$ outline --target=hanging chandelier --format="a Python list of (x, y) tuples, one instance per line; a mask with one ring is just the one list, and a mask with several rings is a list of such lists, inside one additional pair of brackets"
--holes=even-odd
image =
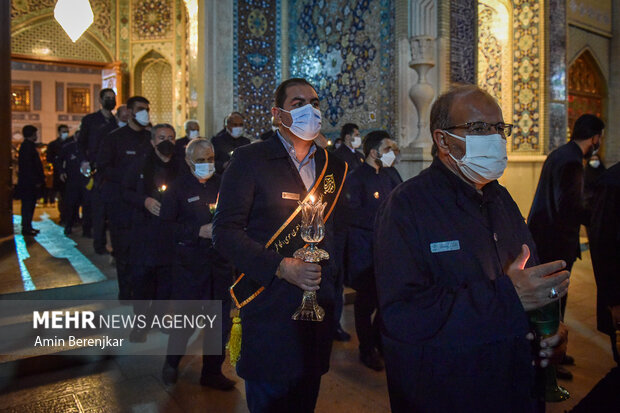
[(54, 10), (54, 17), (70, 38), (75, 43), (94, 21), (94, 15), (89, 0), (58, 0)]

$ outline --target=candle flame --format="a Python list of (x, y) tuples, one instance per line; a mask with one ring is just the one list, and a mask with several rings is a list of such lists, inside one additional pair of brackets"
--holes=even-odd
[(166, 191), (167, 187), (166, 185), (162, 185), (160, 188), (160, 191)]

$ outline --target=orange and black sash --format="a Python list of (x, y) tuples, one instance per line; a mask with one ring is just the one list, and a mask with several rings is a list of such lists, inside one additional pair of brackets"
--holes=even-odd
[[(342, 190), (348, 167), (346, 163), (338, 162), (329, 162), (330, 157), (325, 149), (325, 164), (315, 183), (306, 196), (304, 201), (312, 196), (316, 199), (321, 199), (327, 203), (324, 219), (327, 220), (332, 212)], [(284, 257), (291, 257), (297, 249), (302, 248), (305, 244), (300, 235), (301, 209), (299, 204), (292, 213), (266, 244), (265, 248), (274, 250)], [(246, 305), (264, 291), (265, 287), (251, 278), (241, 274), (230, 288), (230, 293), (234, 304), (239, 309)]]

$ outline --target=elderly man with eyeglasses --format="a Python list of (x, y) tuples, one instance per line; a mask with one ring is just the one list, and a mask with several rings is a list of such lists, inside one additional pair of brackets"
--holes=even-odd
[(392, 412), (534, 412), (544, 408), (544, 403), (532, 397), (535, 363), (544, 366), (559, 360), (565, 350), (566, 329), (562, 326), (557, 334), (533, 345), (526, 312), (556, 301), (567, 291), (569, 275), (562, 261), (539, 264), (532, 238), (520, 212), (507, 190), (497, 182), (507, 165), (506, 138), (512, 131), (512, 125), (504, 123), (501, 110), (493, 97), (472, 85), (458, 87), (437, 98), (431, 111), (430, 125), (435, 148), (432, 165), (415, 177), (398, 186), (378, 211), (375, 224), (374, 257), (379, 303), (383, 323), (382, 340)]

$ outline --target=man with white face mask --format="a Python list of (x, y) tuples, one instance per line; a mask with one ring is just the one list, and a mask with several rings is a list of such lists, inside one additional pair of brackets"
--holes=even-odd
[(240, 112), (231, 112), (226, 118), (224, 124), (225, 127), (216, 135), (212, 137), (211, 141), (214, 147), (215, 155), (215, 161), (216, 171), (221, 174), (227, 168), (233, 153), (237, 148), (252, 143), (249, 139), (243, 136), (244, 130), (244, 119)]
[[(110, 235), (117, 271), (117, 276), (119, 284), (119, 299), (126, 299), (130, 298), (129, 273), (129, 251), (133, 238), (131, 232), (131, 208), (121, 197), (121, 183), (130, 165), (153, 147), (150, 145), (151, 135), (146, 128), (150, 123), (149, 114), (149, 101), (141, 96), (135, 96), (128, 99), (127, 106), (131, 114), (128, 125), (115, 130), (104, 138), (97, 161), (96, 187), (100, 186), (101, 199), (105, 204), (105, 211), (109, 219)], [(91, 208), (96, 208), (94, 200)]]
[(431, 110), (430, 127), (435, 147), (435, 157), (430, 167), (396, 188), (379, 210), (375, 224), (374, 253), (379, 305), (382, 318), (382, 340), (392, 411), (396, 413), (418, 411), (504, 411), (535, 412), (544, 407), (544, 401), (533, 399), (534, 363), (543, 367), (558, 362), (565, 352), (566, 328), (562, 325), (556, 335), (534, 342), (526, 312), (558, 301), (567, 292), (569, 275), (562, 260), (539, 264), (534, 243), (518, 208), (507, 191), (497, 181), (506, 166), (506, 137), (510, 135), (512, 126), (504, 123), (501, 110), (494, 98), (476, 86), (468, 85), (454, 88), (437, 99)]
[(395, 157), (389, 133), (383, 131), (374, 131), (365, 136), (363, 147), (366, 161), (348, 176), (343, 191), (343, 198), (338, 207), (339, 213), (338, 218), (343, 220), (346, 225), (346, 264), (348, 285), (357, 290), (354, 305), (355, 327), (359, 341), (360, 361), (367, 367), (377, 371), (383, 370), (383, 362), (380, 355), (380, 315), (378, 311), (372, 249), (373, 229), (376, 213), (380, 205), (398, 184), (387, 171), (393, 164)]
[(185, 122), (184, 125), (185, 136), (181, 138), (175, 140), (175, 157), (177, 161), (184, 165), (185, 163), (185, 150), (189, 142), (200, 137), (200, 129), (199, 124), (197, 120), (190, 119)]
[[(230, 319), (228, 315), (230, 307), (230, 297), (228, 289), (233, 279), (233, 268), (212, 247), (212, 222), (217, 202), (221, 179), (220, 174), (215, 174), (213, 146), (207, 139), (197, 138), (190, 141), (185, 151), (184, 161), (185, 165), (174, 182), (164, 194), (160, 213), (160, 217), (164, 223), (171, 223), (174, 229), (174, 260), (172, 274), (173, 282), (171, 300), (221, 300), (223, 307), (222, 312), (225, 316), (222, 325), (222, 355), (203, 355), (203, 366), (200, 384), (221, 390), (231, 389), (236, 383), (222, 375), (221, 367), (225, 357), (224, 343), (230, 328)], [(177, 380), (179, 364), (193, 330), (176, 330), (170, 334), (168, 345), (168, 355), (162, 371), (162, 378), (166, 385), (174, 384)]]
[(341, 129), (340, 136), (342, 140), (343, 144), (334, 151), (334, 154), (349, 165), (349, 173), (361, 166), (364, 161), (364, 154), (360, 150), (362, 143), (361, 136), (358, 125), (351, 123), (346, 123)]
[[(328, 369), (334, 325), (335, 275), (332, 261), (310, 264), (292, 256), (295, 250), (305, 245), (299, 230), (301, 219), (298, 203), (312, 197), (325, 203), (325, 236), (319, 246), (331, 255), (333, 251), (333, 221), (330, 212), (337, 201), (346, 172), (346, 164), (313, 143), (321, 129), (321, 114), (318, 93), (306, 80), (297, 78), (285, 81), (277, 88), (272, 115), (281, 123), (276, 137), (237, 149), (223, 177), (218, 206), (214, 221), (214, 241), (216, 250), (232, 262), (242, 274), (231, 288), (232, 303), (239, 309), (243, 326), (240, 353), (231, 351), (231, 360), (236, 362), (238, 375), (245, 379), (247, 404), (251, 412), (313, 412), (318, 395), (321, 377)], [(323, 321), (295, 321), (291, 317), (300, 305), (304, 291), (315, 291), (318, 303), (325, 311)]]

